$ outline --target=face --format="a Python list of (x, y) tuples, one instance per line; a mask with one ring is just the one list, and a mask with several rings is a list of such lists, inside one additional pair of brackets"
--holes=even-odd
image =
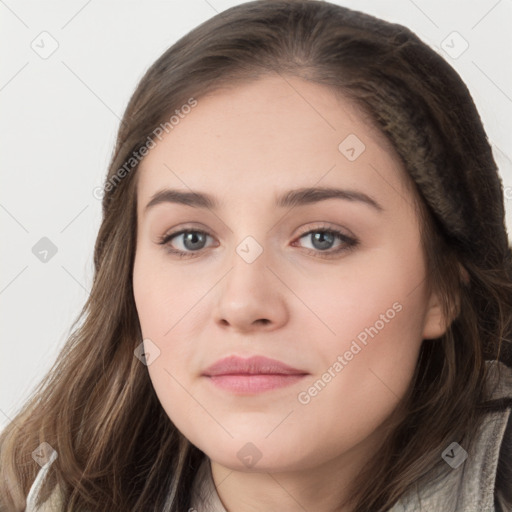
[[(407, 190), (400, 160), (354, 106), (323, 86), (292, 77), (267, 76), (259, 80), (198, 98), (198, 103), (147, 155), (138, 168), (137, 198), (138, 214), (137, 243), (133, 277), (134, 295), (146, 351), (155, 354), (147, 368), (157, 396), (172, 422), (191, 442), (219, 464), (232, 469), (274, 471), (316, 467), (370, 443), (410, 385), (422, 340), (440, 336), (445, 328), (436, 296), (426, 293), (426, 267), (411, 193)], [(228, 356), (272, 358), (298, 371), (286, 376), (278, 365), (219, 370), (217, 377), (204, 374), (213, 363)], [(213, 203), (186, 204), (170, 194), (148, 207), (156, 193), (165, 189), (209, 195)], [(296, 195), (294, 203), (282, 200), (298, 189), (317, 188), (342, 190), (338, 195), (314, 193)]]

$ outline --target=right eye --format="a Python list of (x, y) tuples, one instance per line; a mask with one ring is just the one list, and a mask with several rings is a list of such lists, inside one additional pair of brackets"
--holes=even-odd
[[(166, 246), (166, 251), (181, 258), (186, 257), (194, 257), (193, 253), (202, 251), (205, 241), (209, 235), (208, 233), (202, 230), (192, 229), (185, 229), (167, 234), (162, 237), (160, 237), (158, 243), (162, 245)], [(182, 245), (185, 249), (176, 249), (172, 247), (171, 241), (184, 235), (185, 235), (182, 240)]]

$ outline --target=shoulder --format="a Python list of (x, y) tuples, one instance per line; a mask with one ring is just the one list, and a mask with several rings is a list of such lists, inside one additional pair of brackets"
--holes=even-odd
[(48, 499), (39, 507), (36, 506), (36, 501), (41, 488), (50, 468), (56, 457), (52, 457), (46, 464), (41, 467), (31, 487), (27, 496), (25, 512), (61, 512), (63, 509), (63, 502), (61, 494), (58, 487), (55, 487)]
[(506, 512), (512, 510), (512, 412), (509, 417), (499, 456), (495, 487), (495, 506), (496, 512)]
[(512, 399), (512, 367), (510, 367), (501, 362), (493, 361), (486, 361), (487, 375), (487, 379), (490, 387), (491, 399)]
[[(486, 361), (487, 373), (487, 384), (490, 392), (488, 404), (493, 404), (483, 415), (477, 436), (472, 446), (467, 449), (468, 454), (465, 462), (461, 468), (457, 484), (459, 489), (458, 504), (462, 504), (461, 510), (468, 510), (496, 512), (510, 512), (511, 504), (506, 505), (510, 497), (510, 480), (503, 481), (510, 469), (512, 461), (509, 457), (510, 444), (512, 440), (512, 369), (503, 363), (496, 361)], [(452, 470), (452, 476), (455, 482), (457, 473)], [(503, 508), (496, 508), (496, 504), (503, 505)]]
[(427, 481), (422, 481), (417, 488), (405, 494), (389, 512), (415, 512), (419, 510), (426, 512), (505, 512), (511, 512), (512, 476), (512, 369), (501, 362), (486, 361), (487, 375), (486, 383), (489, 390), (489, 401), (493, 406), (488, 408), (482, 416), (478, 431), (471, 446), (462, 446), (454, 440), (439, 454), (446, 464), (440, 464)]
[(504, 426), (503, 434), (499, 448), (494, 491), (494, 500), (495, 512), (507, 512), (512, 510), (512, 409), (512, 368), (501, 365), (505, 368), (500, 368), (501, 376), (499, 380), (501, 384), (496, 385), (492, 398), (503, 399), (509, 399), (509, 405), (505, 408), (509, 411), (507, 423)]

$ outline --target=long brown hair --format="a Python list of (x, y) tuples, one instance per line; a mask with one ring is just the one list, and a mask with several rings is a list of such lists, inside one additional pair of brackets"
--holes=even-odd
[[(134, 92), (123, 117), (105, 183), (102, 220), (94, 250), (95, 273), (91, 292), (57, 361), (0, 437), (0, 510), (23, 511), (28, 491), (40, 467), (30, 455), (41, 442), (48, 442), (58, 454), (40, 495), (43, 502), (57, 484), (68, 510), (182, 512), (190, 507), (192, 481), (205, 454), (190, 443), (169, 420), (154, 391), (146, 368), (133, 354), (142, 337), (133, 295), (132, 275), (137, 233), (137, 157), (143, 147), (156, 142), (156, 130), (178, 109), (223, 85), (256, 79), (267, 73), (295, 76), (321, 84), (353, 100), (383, 133), (404, 164), (417, 205), (428, 272), (427, 284), (440, 294), (446, 314), (454, 318), (445, 335), (435, 340), (424, 340), (413, 379), (399, 406), (402, 413), (379, 452), (370, 460), (353, 488), (354, 512), (385, 512), (413, 485), (443, 463), (439, 453), (454, 439), (468, 448), (485, 412), (510, 406), (511, 400), (489, 403), (486, 360), (500, 360), (511, 367), (512, 261), (504, 223), (503, 190), (481, 121), (465, 84), (451, 67), (407, 28), (329, 3), (312, 0), (253, 1), (229, 9), (201, 24), (174, 44), (148, 69)], [(455, 175), (467, 171), (466, 188), (454, 187)]]

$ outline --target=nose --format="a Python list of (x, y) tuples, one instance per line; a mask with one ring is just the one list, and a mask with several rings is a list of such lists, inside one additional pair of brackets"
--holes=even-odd
[(267, 257), (267, 252), (263, 250), (252, 262), (242, 251), (233, 255), (231, 268), (217, 289), (218, 298), (216, 304), (214, 315), (215, 322), (224, 330), (232, 330), (242, 333), (246, 333), (254, 330), (261, 331), (270, 331), (280, 328), (288, 321), (289, 311), (287, 307), (287, 288)]

